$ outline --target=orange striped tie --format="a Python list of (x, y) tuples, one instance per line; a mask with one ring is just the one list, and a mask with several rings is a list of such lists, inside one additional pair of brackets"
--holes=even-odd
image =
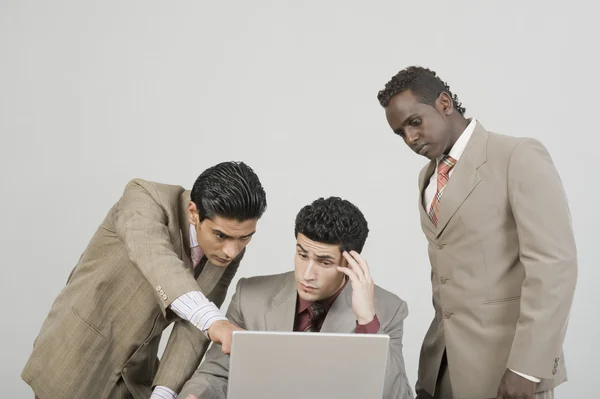
[(429, 211), (429, 216), (435, 226), (437, 226), (438, 221), (438, 217), (440, 202), (444, 189), (448, 181), (449, 177), (449, 171), (453, 168), (456, 163), (455, 159), (449, 156), (445, 156), (438, 164), (437, 184), (437, 191)]

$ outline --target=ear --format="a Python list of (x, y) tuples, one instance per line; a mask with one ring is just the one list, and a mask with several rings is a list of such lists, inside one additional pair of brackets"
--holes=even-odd
[(436, 107), (438, 111), (447, 116), (451, 115), (452, 114), (454, 110), (453, 101), (449, 94), (446, 92), (442, 92), (436, 101)]
[(188, 217), (189, 223), (195, 225), (193, 226), (198, 226), (199, 222), (199, 214), (196, 205), (192, 200), (188, 204)]

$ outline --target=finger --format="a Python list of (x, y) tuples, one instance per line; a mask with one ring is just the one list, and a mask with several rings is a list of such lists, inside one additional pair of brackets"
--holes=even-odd
[(367, 261), (357, 252), (353, 250), (349, 252), (354, 258), (360, 266), (364, 274), (366, 279), (369, 280), (371, 279), (370, 270)]
[(360, 280), (356, 273), (351, 269), (346, 267), (337, 266), (338, 271), (339, 271), (347, 275), (351, 281), (351, 283), (360, 283)]
[(198, 399), (198, 397), (194, 395), (191, 395), (191, 394), (187, 396), (186, 399)]
[(344, 251), (343, 255), (346, 259), (348, 262), (349, 268), (356, 273), (357, 277), (358, 277), (359, 281), (363, 281), (365, 278), (364, 273), (362, 269), (358, 263), (348, 252)]

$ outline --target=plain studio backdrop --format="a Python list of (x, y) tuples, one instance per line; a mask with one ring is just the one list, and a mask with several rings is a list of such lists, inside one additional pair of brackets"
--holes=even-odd
[(417, 209), (417, 174), (426, 161), (412, 152), (389, 129), (376, 95), (392, 75), (412, 63), (435, 69), (466, 106), (468, 117), (477, 117), (489, 131), (540, 139), (551, 152), (568, 194), (579, 253), (579, 279), (564, 350), (570, 380), (556, 391), (560, 398), (591, 397), (595, 384), (600, 331), (597, 306), (597, 240), (593, 236), (599, 220), (594, 170), (598, 159), (598, 26), (592, 1), (473, 1), (469, 2), (335, 1), (60, 1), (0, 0), (0, 172), (2, 180), (1, 281), (3, 303), (0, 372), (3, 396), (28, 399), (33, 394), (19, 376), (43, 320), (92, 235), (129, 180), (136, 177), (190, 187), (203, 169), (223, 160), (243, 160), (256, 170), (266, 188), (269, 205), (226, 300), (227, 307), (238, 277), (282, 272), (293, 269), (295, 215), (302, 206), (321, 196), (340, 195), (360, 207), (369, 221), (370, 233), (364, 252), (376, 282), (407, 301), (410, 313), (405, 323), (404, 352), (408, 376), (414, 388), (420, 344), (433, 315), (429, 264)]

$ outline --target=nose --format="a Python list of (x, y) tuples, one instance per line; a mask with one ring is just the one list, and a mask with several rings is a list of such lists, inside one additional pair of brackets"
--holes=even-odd
[(225, 244), (223, 248), (223, 252), (227, 255), (229, 259), (233, 259), (234, 258), (239, 254), (240, 250), (239, 246), (237, 241), (233, 240), (228, 240)]
[(407, 143), (412, 146), (413, 145), (417, 144), (419, 136), (418, 135), (417, 131), (411, 127), (407, 127), (405, 130), (405, 135)]
[(313, 260), (309, 260), (307, 264), (307, 266), (303, 274), (303, 277), (305, 281), (310, 281), (315, 279), (315, 264)]

